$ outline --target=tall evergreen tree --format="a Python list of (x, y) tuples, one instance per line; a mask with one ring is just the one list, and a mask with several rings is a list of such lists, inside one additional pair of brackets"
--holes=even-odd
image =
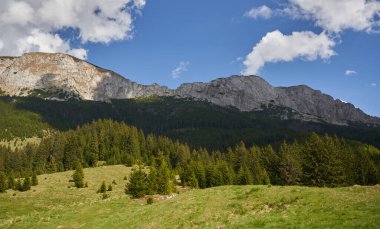
[(126, 194), (130, 194), (133, 198), (138, 198), (142, 197), (146, 195), (148, 191), (148, 184), (147, 175), (145, 171), (140, 167), (138, 169), (134, 168), (130, 176), (129, 182), (126, 186), (125, 191)]
[(30, 177), (25, 177), (23, 183), (22, 187), (22, 191), (27, 191), (31, 189), (31, 181)]
[(38, 180), (36, 172), (33, 172), (32, 176), (32, 180), (31, 185), (34, 186), (38, 185)]
[(0, 193), (1, 193), (5, 192), (8, 188), (7, 182), (7, 178), (5, 174), (5, 173), (0, 171)]
[(84, 181), (84, 174), (82, 165), (79, 163), (77, 163), (77, 165), (73, 175), (72, 176), (74, 181), (75, 187), (79, 188), (83, 188), (85, 186)]

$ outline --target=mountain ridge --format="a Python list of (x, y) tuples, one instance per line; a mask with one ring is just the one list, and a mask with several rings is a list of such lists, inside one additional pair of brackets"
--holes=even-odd
[(174, 89), (156, 84), (148, 85), (142, 85), (132, 81), (112, 71), (97, 66), (90, 63), (62, 53), (26, 53), (19, 57), (0, 57), (0, 88), (5, 94), (13, 96), (30, 96), (36, 89), (52, 93), (51, 99), (58, 99), (54, 94), (63, 93), (63, 99), (75, 97), (85, 100), (106, 101), (113, 99), (125, 99), (143, 97), (155, 95), (162, 96), (171, 96), (181, 98), (189, 98), (207, 101), (220, 106), (229, 106), (237, 108), (241, 111), (261, 110), (269, 106), (280, 106), (289, 108), (301, 114), (300, 119), (305, 121), (326, 122), (341, 125), (347, 125), (351, 123), (359, 123), (380, 125), (380, 118), (369, 116), (352, 104), (343, 102), (319, 91), (304, 85), (285, 87), (274, 87), (259, 76), (241, 76), (235, 75), (225, 78), (218, 78), (206, 83), (201, 82), (185, 83)]

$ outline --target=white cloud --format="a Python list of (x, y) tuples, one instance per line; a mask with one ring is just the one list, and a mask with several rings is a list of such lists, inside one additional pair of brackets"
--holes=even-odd
[(76, 48), (72, 47), (70, 39), (60, 36), (59, 32), (63, 30), (71, 29), (78, 32), (77, 39), (83, 44), (88, 42), (103, 43), (109, 43), (116, 40), (121, 40), (131, 38), (133, 24), (133, 13), (139, 12), (145, 5), (145, 0), (43, 0), (21, 0), (17, 1), (11, 0), (2, 0), (0, 11), (0, 41), (3, 45), (2, 50), (0, 47), (0, 55), (19, 55), (25, 52), (31, 51), (54, 52), (64, 52), (82, 58), (87, 58), (87, 51), (80, 47)]
[(179, 78), (184, 71), (185, 73), (188, 69), (188, 65), (189, 67), (190, 62), (186, 61), (183, 61), (179, 63), (178, 67), (174, 69), (171, 73), (172, 78), (175, 79)]
[(316, 25), (330, 32), (338, 33), (346, 29), (351, 29), (357, 31), (362, 31), (373, 32), (380, 27), (380, 1), (370, 0), (341, 0), (337, 1), (329, 0), (324, 1), (318, 0), (289, 0), (291, 5), (287, 8), (284, 9), (289, 11), (293, 15), (297, 15), (299, 17), (306, 17), (315, 21)]
[(230, 64), (239, 63), (245, 59), (242, 57), (238, 57), (236, 58), (230, 62), (232, 63)]
[(346, 74), (348, 76), (357, 74), (357, 72), (353, 70), (346, 70), (345, 72), (345, 76)]
[(249, 11), (244, 14), (247, 17), (253, 18), (255, 19), (260, 18), (269, 19), (272, 15), (272, 10), (268, 7), (266, 5), (262, 5), (262, 6), (255, 8), (253, 8)]
[(277, 62), (288, 62), (298, 58), (303, 58), (309, 61), (315, 60), (318, 58), (325, 59), (325, 60), (336, 54), (332, 49), (335, 44), (334, 40), (330, 39), (324, 31), (319, 35), (309, 31), (298, 32), (294, 32), (290, 35), (285, 35), (277, 30), (272, 32), (267, 33), (253, 49), (251, 53), (245, 58), (244, 64), (246, 68), (242, 73), (246, 75), (257, 74), (260, 69), (268, 62), (276, 63)]
[(376, 87), (378, 85), (375, 83), (371, 83), (372, 88), (373, 87)]

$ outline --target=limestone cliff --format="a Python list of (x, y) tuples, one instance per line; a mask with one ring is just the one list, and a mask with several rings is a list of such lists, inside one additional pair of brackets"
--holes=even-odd
[(86, 100), (106, 101), (110, 99), (120, 99), (141, 97), (154, 95), (165, 96), (172, 96), (184, 98), (191, 98), (208, 101), (221, 106), (230, 106), (235, 107), (242, 111), (250, 111), (273, 105), (289, 108), (299, 114), (298, 118), (305, 120), (320, 121), (343, 125), (354, 122), (380, 125), (380, 119), (369, 116), (351, 104), (335, 100), (330, 96), (305, 86), (283, 87), (274, 87), (258, 76), (233, 76), (226, 78), (219, 78), (208, 83), (186, 83), (174, 90), (156, 84), (150, 85), (141, 85), (131, 81), (111, 71), (106, 70), (65, 54), (27, 53), (19, 57), (0, 57), (0, 89), (7, 94), (14, 96), (26, 96), (36, 90), (40, 90), (52, 93), (63, 93), (68, 97), (75, 97)]

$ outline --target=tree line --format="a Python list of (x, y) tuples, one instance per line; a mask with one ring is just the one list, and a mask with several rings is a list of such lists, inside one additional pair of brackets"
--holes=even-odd
[[(44, 138), (39, 145), (30, 145), (20, 150), (12, 151), (8, 148), (0, 147), (0, 171), (4, 172), (6, 176), (19, 177), (31, 176), (34, 172), (39, 174), (57, 172), (75, 169), (79, 163), (82, 167), (95, 167), (101, 162), (109, 165), (118, 164), (132, 165), (141, 164), (148, 166), (150, 171), (143, 171), (149, 180), (149, 174), (155, 174), (155, 182), (164, 173), (170, 174), (162, 178), (164, 185), (170, 184), (174, 174), (179, 174), (182, 185), (203, 188), (222, 185), (269, 184), (280, 185), (341, 186), (357, 184), (364, 185), (378, 184), (380, 180), (380, 151), (376, 148), (362, 143), (349, 141), (333, 136), (313, 134), (301, 142), (283, 142), (280, 146), (275, 148), (270, 145), (263, 147), (256, 146), (248, 147), (242, 142), (233, 147), (229, 147), (226, 151), (209, 151), (204, 148), (194, 149), (183, 143), (169, 139), (168, 137), (151, 134), (145, 135), (143, 131), (123, 123), (110, 120), (99, 120), (76, 129), (64, 132), (59, 132), (49, 137)], [(160, 187), (151, 187), (146, 193), (160, 193)], [(165, 165), (165, 170), (161, 170), (161, 165)]]

